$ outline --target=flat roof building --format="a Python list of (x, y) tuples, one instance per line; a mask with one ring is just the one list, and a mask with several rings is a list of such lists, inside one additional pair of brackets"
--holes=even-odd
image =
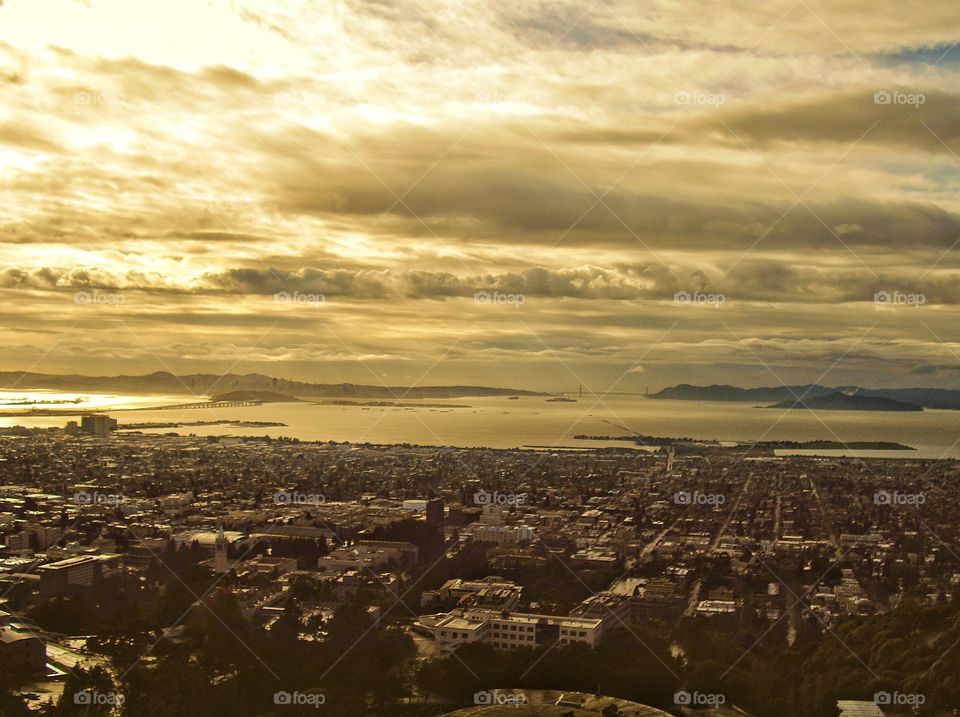
[(46, 643), (33, 632), (26, 628), (15, 624), (11, 624), (0, 627), (0, 652), (6, 660), (18, 666), (30, 669), (41, 670), (45, 667), (46, 659)]
[(604, 619), (503, 612), (488, 610), (455, 610), (449, 613), (421, 617), (418, 622), (421, 627), (432, 633), (434, 637), (442, 648), (453, 649), (467, 643), (481, 642), (497, 648), (511, 649), (555, 642), (566, 643), (583, 643), (594, 647), (599, 641), (604, 631)]
[(839, 717), (885, 717), (883, 712), (875, 703), (866, 701), (860, 701), (838, 700), (837, 707), (840, 711)]
[(117, 420), (102, 414), (89, 414), (81, 417), (80, 432), (100, 436), (104, 436), (117, 429), (118, 424)]
[(40, 576), (40, 593), (44, 596), (62, 595), (74, 589), (91, 587), (100, 579), (105, 565), (118, 563), (120, 556), (112, 555), (97, 555), (95, 556), (78, 556), (39, 566), (37, 570)]

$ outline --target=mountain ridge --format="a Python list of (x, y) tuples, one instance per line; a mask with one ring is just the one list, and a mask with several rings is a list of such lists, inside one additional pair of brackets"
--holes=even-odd
[(463, 385), (405, 387), (346, 383), (331, 384), (302, 382), (276, 378), (256, 373), (219, 375), (206, 373), (179, 375), (164, 371), (141, 375), (91, 376), (76, 374), (49, 374), (15, 371), (0, 373), (0, 389), (54, 389), (79, 391), (144, 394), (154, 393), (203, 396), (242, 391), (265, 391), (305, 397), (428, 398), (499, 396), (503, 395), (546, 396), (554, 394), (519, 389)]
[(960, 409), (960, 390), (937, 388), (906, 388), (872, 389), (856, 386), (844, 386), (830, 387), (817, 384), (747, 388), (724, 384), (715, 384), (707, 386), (697, 386), (685, 383), (669, 387), (647, 396), (648, 399), (658, 399), (766, 403), (795, 402), (799, 399), (806, 401), (838, 392), (868, 398), (880, 398), (917, 405), (924, 408), (947, 409), (955, 410)]
[(924, 411), (923, 407), (917, 404), (897, 400), (879, 396), (868, 396), (856, 393), (852, 394), (836, 391), (832, 393), (810, 397), (806, 397), (801, 400), (791, 399), (762, 407), (766, 408), (789, 409), (879, 411), (907, 412)]

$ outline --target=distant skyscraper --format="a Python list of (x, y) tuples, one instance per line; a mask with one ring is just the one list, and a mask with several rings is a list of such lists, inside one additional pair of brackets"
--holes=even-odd
[(81, 417), (80, 429), (83, 433), (101, 436), (105, 436), (117, 428), (117, 420), (101, 414), (89, 414)]
[(442, 500), (438, 498), (428, 499), (426, 506), (426, 521), (431, 524), (438, 525), (442, 524), (444, 521), (444, 504)]
[(215, 573), (225, 573), (229, 570), (228, 551), (228, 543), (221, 523), (219, 527), (215, 545), (214, 566)]

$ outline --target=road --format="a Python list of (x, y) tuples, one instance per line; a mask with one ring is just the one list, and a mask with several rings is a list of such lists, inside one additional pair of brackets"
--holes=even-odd
[(836, 532), (831, 512), (827, 508), (812, 478), (808, 476), (808, 480), (816, 500), (832, 543), (836, 551), (836, 558), (839, 559), (843, 553), (838, 536)]
[(666, 527), (658, 534), (641, 550), (637, 560), (642, 560), (648, 557), (671, 531), (673, 531), (679, 522), (679, 518), (670, 525), (671, 526)]
[(753, 476), (749, 475), (744, 482), (743, 486), (736, 500), (723, 524), (717, 532), (709, 547), (709, 553), (714, 552), (718, 546), (726, 532), (744, 497), (749, 489)]
[[(748, 492), (753, 476), (749, 475), (744, 482), (736, 500), (723, 523), (719, 528), (709, 544), (708, 554), (713, 553), (719, 545), (723, 537), (726, 533), (733, 518), (737, 512), (744, 496)], [(684, 612), (684, 617), (692, 617), (695, 613), (697, 607), (699, 603), (700, 593), (702, 589), (702, 579), (697, 579), (692, 586), (691, 591), (686, 610)]]

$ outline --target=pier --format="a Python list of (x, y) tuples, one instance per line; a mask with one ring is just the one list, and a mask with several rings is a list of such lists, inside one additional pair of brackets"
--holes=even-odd
[(225, 400), (223, 401), (211, 401), (169, 405), (139, 408), (134, 410), (174, 410), (228, 408), (236, 407), (259, 406), (263, 402), (259, 400)]

